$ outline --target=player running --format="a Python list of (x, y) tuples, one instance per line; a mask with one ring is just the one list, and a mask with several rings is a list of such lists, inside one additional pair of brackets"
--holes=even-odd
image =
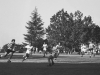
[(53, 49), (55, 60), (56, 60), (60, 53), (60, 47), (61, 49), (60, 42), (59, 44), (53, 47)]
[(15, 51), (15, 46), (16, 48), (15, 43), (15, 39), (13, 39), (10, 41), (12, 42), (7, 45), (7, 49), (4, 55), (1, 55), (0, 58), (5, 57), (10, 53), (11, 53), (10, 57), (8, 58), (8, 62), (12, 62), (10, 60), (12, 57)]
[(81, 44), (81, 57), (83, 57), (83, 56), (88, 49), (86, 45), (85, 44)]
[(61, 47), (60, 43), (56, 45), (56, 50), (59, 56), (60, 53), (60, 49)]
[(49, 55), (48, 60), (49, 66), (55, 65), (54, 64), (54, 58), (56, 60), (59, 54), (58, 55), (58, 51), (56, 46), (55, 45), (52, 49), (52, 53)]
[(31, 46), (31, 44), (28, 45), (24, 47), (27, 48), (25, 55), (24, 54), (22, 62), (27, 59), (30, 55), (32, 55), (33, 50), (33, 46)]

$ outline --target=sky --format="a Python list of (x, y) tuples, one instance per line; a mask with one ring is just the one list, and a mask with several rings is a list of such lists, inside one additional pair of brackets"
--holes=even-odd
[(26, 23), (31, 20), (30, 15), (31, 17), (31, 14), (35, 8), (35, 6), (38, 10), (39, 15), (40, 13), (41, 18), (44, 23), (44, 27), (47, 27), (50, 23), (50, 18), (60, 10), (63, 9), (69, 13), (73, 13), (78, 10), (82, 12), (84, 16), (86, 16), (90, 15), (92, 18), (94, 23), (95, 23), (100, 26), (100, 19), (99, 21), (100, 15), (100, 9), (99, 11), (100, 4), (100, 0), (0, 0), (0, 47), (4, 46), (3, 45), (8, 43), (11, 42), (12, 39), (16, 39), (16, 43), (18, 44), (22, 44), (20, 43), (25, 42), (23, 34), (26, 34), (27, 33), (27, 29), (24, 27), (28, 25)]

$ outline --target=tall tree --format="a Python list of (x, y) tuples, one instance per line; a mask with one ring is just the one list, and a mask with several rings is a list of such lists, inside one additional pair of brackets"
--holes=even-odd
[(86, 16), (88, 17), (85, 16), (83, 20), (83, 32), (80, 37), (82, 38), (80, 38), (83, 43), (87, 43), (89, 41), (93, 39), (93, 31), (96, 25), (93, 23), (92, 18), (91, 16)]
[(72, 47), (76, 45), (78, 45), (78, 44), (80, 41), (80, 35), (82, 34), (82, 30), (83, 28), (82, 27), (83, 23), (82, 19), (83, 15), (83, 13), (81, 13), (78, 9), (75, 13), (70, 15), (70, 16), (73, 15), (72, 17), (73, 19), (73, 24), (71, 34), (72, 35), (68, 37), (70, 37), (69, 41), (70, 39), (70, 43)]
[(44, 32), (42, 19), (41, 18), (37, 11), (37, 9), (36, 7), (34, 11), (33, 11), (31, 15), (33, 15), (31, 17), (31, 21), (30, 21), (26, 24), (29, 26), (25, 26), (27, 29), (27, 34), (24, 34), (25, 38), (24, 38), (26, 42), (31, 43), (31, 45), (36, 46), (37, 42), (37, 40), (41, 38), (43, 36)]
[(99, 30), (100, 32), (100, 27), (95, 25), (92, 20), (92, 17), (91, 16), (85, 17), (87, 16), (83, 17), (83, 12), (82, 14), (79, 10), (74, 13), (74, 14), (72, 13), (68, 14), (66, 10), (65, 12), (63, 8), (62, 10), (59, 11), (54, 15), (50, 18), (50, 24), (47, 29), (48, 36), (47, 37), (50, 43), (56, 44), (57, 43), (62, 42), (65, 47), (69, 47), (70, 49), (74, 47), (77, 48), (78, 48), (79, 44), (82, 43), (87, 43), (92, 40), (92, 41), (96, 42), (100, 41), (100, 34)]
[(52, 18), (50, 18), (50, 26), (48, 26), (47, 30), (49, 42), (51, 42), (55, 44), (61, 42), (64, 44), (67, 42), (68, 42), (69, 37), (71, 33), (71, 28), (73, 21), (70, 16), (67, 12), (68, 11), (64, 11), (64, 9), (63, 9), (59, 11), (54, 15), (53, 14)]

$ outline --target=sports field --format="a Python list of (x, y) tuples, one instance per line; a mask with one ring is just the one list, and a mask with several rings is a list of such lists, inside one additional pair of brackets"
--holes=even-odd
[(48, 66), (47, 59), (47, 57), (50, 55), (48, 55), (44, 58), (42, 54), (34, 54), (26, 60), (23, 63), (22, 60), (22, 55), (24, 54), (19, 53), (21, 54), (15, 54), (12, 59), (11, 61), (12, 61), (11, 63), (7, 63), (7, 58), (9, 57), (3, 58), (1, 58), (0, 61), (0, 75), (100, 75), (100, 55), (98, 55), (95, 57), (89, 58), (89, 55), (84, 55), (86, 56), (82, 57), (79, 55), (68, 55), (64, 54), (63, 56), (62, 54), (56, 59), (58, 60), (54, 60), (55, 62), (56, 63), (52, 66)]

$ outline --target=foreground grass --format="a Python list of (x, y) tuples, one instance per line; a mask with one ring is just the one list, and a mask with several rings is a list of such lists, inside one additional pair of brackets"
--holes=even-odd
[(0, 75), (100, 75), (100, 64), (94, 63), (82, 64), (78, 64), (64, 63), (57, 63), (53, 66), (49, 67), (51, 66), (46, 66), (49, 64), (45, 63), (0, 63)]
[(49, 55), (46, 55), (45, 59), (44, 57), (43, 59), (43, 54), (34, 54), (22, 63), (22, 58), (23, 54), (14, 54), (13, 58), (11, 60), (12, 62), (11, 63), (7, 63), (7, 58), (10, 56), (8, 56), (5, 58), (1, 58), (0, 61), (0, 75), (100, 75), (100, 55), (98, 55), (95, 57), (90, 58), (88, 57), (90, 56), (86, 55), (83, 57), (82, 57), (79, 55), (61, 55), (57, 58), (58, 59), (53, 61), (55, 62), (54, 66), (48, 66), (47, 59)]

